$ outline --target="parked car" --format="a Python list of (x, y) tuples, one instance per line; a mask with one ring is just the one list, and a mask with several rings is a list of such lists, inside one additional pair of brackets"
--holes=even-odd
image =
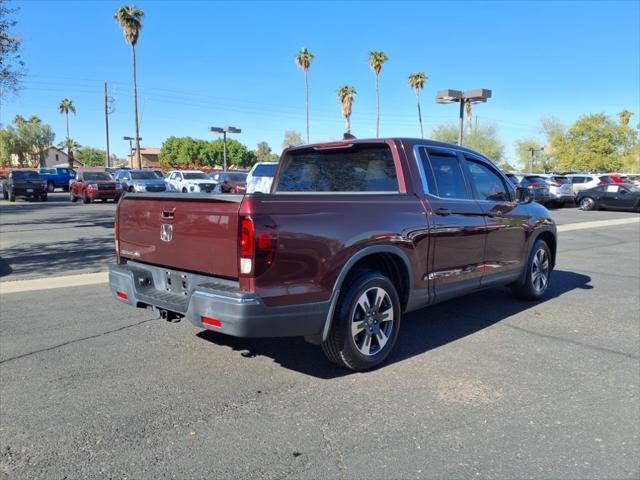
[(618, 184), (617, 183), (598, 186), (593, 188), (580, 191), (576, 198), (576, 202), (579, 206), (581, 210), (589, 210), (604, 209), (611, 210), (640, 211), (640, 187), (630, 184)]
[(144, 169), (139, 170), (135, 169), (121, 169), (116, 172), (115, 181), (120, 182), (124, 192), (165, 192), (167, 189), (164, 179), (158, 177), (152, 170)]
[(271, 185), (279, 162), (257, 162), (250, 170), (246, 180), (246, 193), (254, 193), (256, 192), (269, 193), (271, 189)]
[(540, 177), (544, 178), (549, 188), (550, 204), (551, 202), (554, 206), (561, 207), (568, 203), (573, 203), (575, 199), (572, 186), (567, 177), (562, 175), (552, 174), (541, 174)]
[(7, 177), (3, 175), (0, 175), (0, 195), (1, 193), (4, 197), (4, 193), (6, 189), (6, 187)]
[(213, 192), (216, 185), (204, 172), (197, 170), (174, 170), (167, 173), (166, 181), (171, 190), (186, 193), (190, 193), (205, 192), (209, 193)]
[(57, 187), (65, 191), (69, 191), (69, 185), (71, 180), (75, 179), (76, 175), (76, 171), (70, 168), (58, 167), (43, 167), (38, 170), (40, 178), (46, 182), (47, 186), (47, 191), (50, 193), (54, 192)]
[(637, 186), (640, 186), (640, 175), (636, 175), (635, 174), (627, 176), (629, 179), (629, 183), (633, 184)]
[(527, 174), (519, 176), (519, 185), (530, 190), (535, 201), (545, 206), (550, 204), (552, 200), (550, 192), (550, 188), (545, 177), (537, 174)]
[(216, 172), (211, 174), (211, 178), (215, 183), (215, 191), (218, 193), (246, 193), (247, 172)]
[(514, 186), (519, 186), (519, 179), (517, 175), (516, 174), (503, 172), (505, 175), (511, 182)]
[(75, 202), (82, 197), (83, 203), (87, 204), (98, 199), (104, 201), (111, 199), (117, 202), (123, 192), (121, 182), (116, 182), (110, 173), (106, 172), (90, 171), (79, 171), (75, 179), (71, 181), (69, 186), (71, 202)]
[(38, 198), (42, 201), (47, 201), (48, 197), (47, 192), (47, 183), (41, 179), (37, 171), (30, 170), (14, 170), (10, 171), (3, 190), (3, 199), (7, 199), (11, 202), (15, 202), (16, 196), (21, 196), (27, 198)]
[(597, 186), (616, 183), (609, 175), (603, 174), (568, 174), (566, 176), (571, 183), (574, 194), (577, 195), (581, 190), (590, 189)]
[(319, 344), (330, 360), (351, 370), (366, 370), (381, 364), (390, 353), (397, 339), (403, 313), (488, 287), (508, 284), (520, 298), (541, 299), (547, 291), (556, 255), (556, 226), (547, 209), (532, 201), (529, 189), (516, 189), (492, 162), (470, 149), (427, 140), (391, 138), (299, 146), (285, 150), (270, 195), (186, 196), (134, 194), (121, 198), (115, 221), (117, 263), (110, 267), (110, 287), (116, 299), (138, 308), (152, 307), (166, 320), (188, 319), (197, 327), (239, 337), (304, 336), (308, 342)]

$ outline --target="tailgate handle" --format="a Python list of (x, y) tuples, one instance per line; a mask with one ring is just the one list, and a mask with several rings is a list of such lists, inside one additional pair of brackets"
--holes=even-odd
[(170, 219), (174, 218), (175, 214), (175, 208), (174, 208), (170, 210), (163, 210), (162, 213), (162, 218), (169, 219)]

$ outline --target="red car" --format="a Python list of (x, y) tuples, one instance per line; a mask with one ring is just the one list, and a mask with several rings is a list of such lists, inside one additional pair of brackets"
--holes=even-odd
[(85, 171), (79, 171), (75, 179), (70, 181), (69, 186), (70, 198), (71, 202), (75, 202), (81, 197), (84, 203), (90, 203), (98, 198), (104, 201), (111, 199), (117, 202), (122, 194), (122, 187), (120, 183), (115, 181), (111, 175), (107, 172)]
[(215, 191), (219, 193), (235, 193), (244, 194), (246, 191), (246, 184), (247, 172), (217, 172), (211, 175), (212, 180), (217, 181)]
[(530, 189), (516, 188), (490, 160), (464, 147), (419, 139), (391, 138), (308, 145), (286, 149), (276, 172), (270, 194), (227, 194), (199, 195), (143, 193), (128, 194), (119, 202), (115, 217), (116, 264), (110, 266), (109, 284), (116, 299), (138, 308), (153, 307), (165, 320), (189, 319), (195, 326), (238, 337), (303, 336), (309, 342), (319, 344), (330, 360), (351, 370), (367, 370), (380, 364), (389, 355), (397, 338), (403, 313), (489, 287), (509, 285), (518, 297), (535, 300), (543, 298), (549, 286), (556, 253), (556, 226), (547, 209), (532, 200)]

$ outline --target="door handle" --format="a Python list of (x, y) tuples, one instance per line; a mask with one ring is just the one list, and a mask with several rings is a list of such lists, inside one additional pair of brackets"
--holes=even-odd
[(492, 217), (499, 217), (503, 216), (503, 212), (499, 210), (494, 208), (495, 209), (492, 209), (487, 212), (487, 216)]
[(174, 217), (175, 213), (175, 209), (173, 209), (169, 211), (167, 210), (163, 210), (162, 213), (162, 218), (169, 219), (175, 218)]
[(444, 208), (437, 208), (434, 213), (437, 215), (444, 216), (448, 216), (452, 214), (451, 210)]

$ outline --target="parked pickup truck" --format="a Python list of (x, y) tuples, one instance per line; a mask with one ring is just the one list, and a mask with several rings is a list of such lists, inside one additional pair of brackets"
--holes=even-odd
[(546, 208), (532, 201), (528, 189), (516, 189), (488, 159), (467, 149), (433, 141), (397, 138), (374, 140), (350, 140), (285, 149), (269, 194), (227, 195), (177, 194), (127, 194), (118, 204), (115, 227), (117, 263), (110, 268), (110, 286), (116, 299), (136, 307), (156, 309), (164, 319), (175, 320), (185, 317), (198, 327), (240, 337), (304, 336), (309, 342), (319, 344), (329, 359), (347, 369), (364, 370), (378, 366), (390, 353), (396, 341), (404, 313), (485, 288), (508, 284), (519, 298), (540, 299), (548, 289), (556, 254), (556, 227)]
[(47, 191), (51, 194), (56, 188), (60, 188), (68, 192), (70, 183), (76, 176), (76, 172), (72, 169), (61, 167), (43, 167), (39, 169), (39, 176), (47, 183)]
[(123, 192), (121, 184), (115, 181), (109, 172), (93, 171), (81, 171), (77, 173), (76, 179), (70, 182), (69, 186), (70, 192), (70, 201), (75, 202), (80, 198), (82, 198), (83, 203), (87, 204), (99, 199), (105, 203), (109, 198), (117, 202)]
[(5, 182), (3, 190), (3, 199), (7, 199), (11, 202), (15, 202), (16, 197), (20, 196), (28, 198), (38, 198), (42, 201), (47, 201), (48, 197), (47, 192), (47, 185), (40, 177), (37, 172), (30, 170), (11, 170)]

